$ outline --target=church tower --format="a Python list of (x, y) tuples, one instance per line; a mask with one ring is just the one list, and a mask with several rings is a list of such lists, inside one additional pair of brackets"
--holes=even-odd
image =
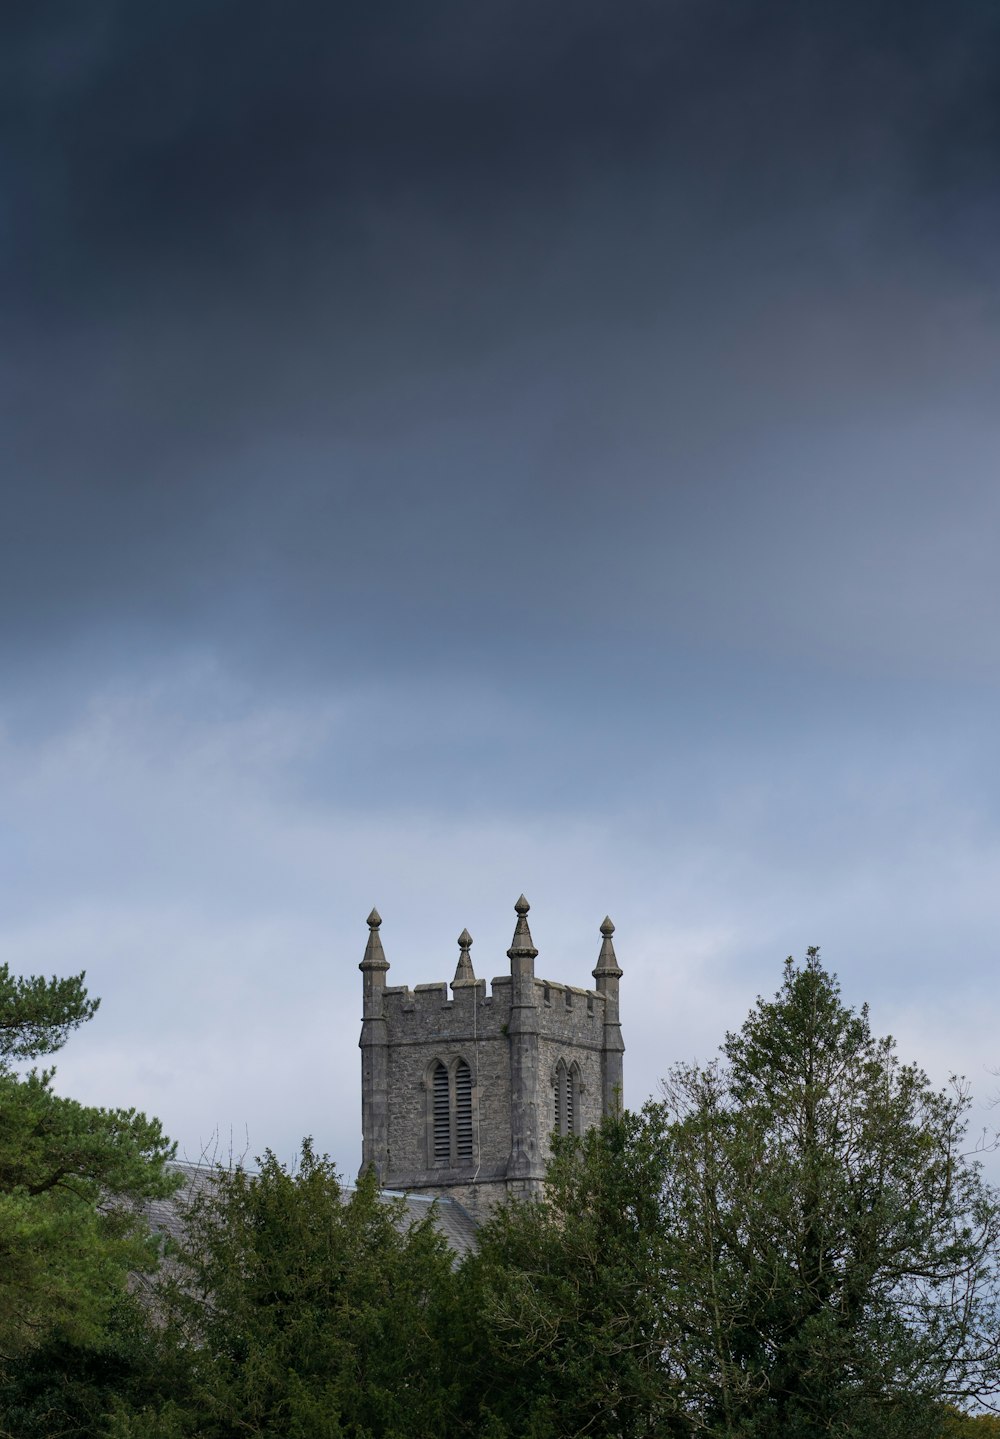
[(508, 956), (510, 972), (492, 980), (490, 995), (475, 975), (471, 958), (472, 938), (464, 929), (458, 939), (459, 955), (453, 982), (433, 983), (410, 988), (386, 986), (387, 963), (380, 938), (381, 918), (375, 909), (368, 918), (369, 940), (360, 968), (363, 974), (362, 1079), (363, 1171), (373, 1166), (384, 1188), (455, 1198), (478, 1219), (508, 1196), (527, 1197), (540, 1193), (552, 1133), (581, 1133), (621, 1106), (623, 1048), (619, 1015), (619, 969), (612, 940), (614, 926), (607, 917), (600, 927), (602, 938), (592, 990), (536, 978), (528, 902), (522, 895), (515, 906), (516, 924)]

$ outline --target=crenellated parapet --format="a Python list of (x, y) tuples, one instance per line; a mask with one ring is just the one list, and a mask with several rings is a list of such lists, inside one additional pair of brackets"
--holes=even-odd
[(486, 980), (477, 980), (451, 993), (447, 981), (417, 985), (412, 990), (404, 986), (388, 988), (385, 992), (384, 1008), (390, 1043), (422, 1043), (439, 1036), (456, 1036), (474, 1029), (482, 1036), (500, 1034), (509, 1017), (510, 981), (494, 981), (491, 994), (486, 994)]

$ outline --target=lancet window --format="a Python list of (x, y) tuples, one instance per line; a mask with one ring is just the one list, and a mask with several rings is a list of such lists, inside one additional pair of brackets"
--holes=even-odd
[(554, 1107), (554, 1130), (558, 1135), (576, 1134), (580, 1132), (579, 1114), (580, 1106), (580, 1072), (576, 1062), (568, 1066), (561, 1058), (555, 1067), (553, 1097)]
[(438, 1059), (432, 1067), (429, 1086), (430, 1102), (430, 1143), (431, 1159), (434, 1166), (451, 1167), (473, 1161), (473, 1102), (471, 1069), (464, 1059), (459, 1058), (446, 1064)]

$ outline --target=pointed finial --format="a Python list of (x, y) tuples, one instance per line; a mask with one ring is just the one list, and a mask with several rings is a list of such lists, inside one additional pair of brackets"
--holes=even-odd
[(602, 942), (597, 965), (593, 973), (595, 978), (602, 975), (620, 977), (622, 972), (618, 965), (612, 938), (616, 927), (607, 915), (600, 925), (600, 931), (602, 935)]
[(473, 942), (472, 937), (465, 927), (457, 941), (460, 949), (460, 953), (454, 979), (451, 986), (453, 990), (457, 987), (468, 985), (475, 985), (476, 981), (469, 951)]
[(369, 937), (363, 960), (358, 967), (363, 970), (387, 970), (389, 966), (384, 954), (379, 933), (379, 928), (382, 921), (377, 909), (373, 908), (368, 918), (367, 923), (369, 927)]
[(530, 907), (529, 903), (522, 893), (514, 907), (518, 916), (511, 947), (507, 950), (508, 959), (527, 958), (533, 959), (537, 957), (538, 951), (534, 946), (528, 925), (527, 917)]

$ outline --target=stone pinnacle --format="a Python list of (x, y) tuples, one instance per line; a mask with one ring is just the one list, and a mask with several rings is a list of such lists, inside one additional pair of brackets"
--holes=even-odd
[(530, 904), (522, 893), (514, 907), (518, 917), (511, 946), (507, 952), (509, 959), (522, 958), (536, 959), (538, 950), (534, 947), (527, 920)]

